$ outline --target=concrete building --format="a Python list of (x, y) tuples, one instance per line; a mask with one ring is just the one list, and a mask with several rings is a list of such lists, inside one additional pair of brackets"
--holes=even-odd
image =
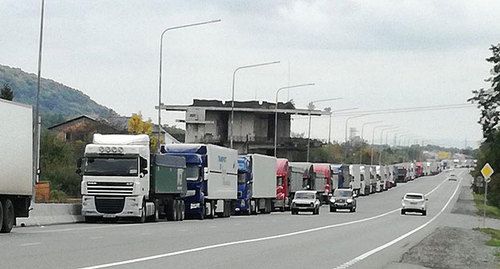
[[(270, 155), (274, 155), (275, 103), (252, 101), (235, 102), (234, 109), (234, 122), (233, 147), (241, 153), (258, 153)], [(231, 111), (231, 101), (207, 100), (194, 99), (192, 105), (163, 105), (162, 109), (169, 111), (185, 111), (185, 120), (180, 120), (186, 123), (186, 143), (210, 143), (229, 147), (230, 143)], [(329, 112), (317, 110), (300, 109), (296, 109), (292, 103), (288, 102), (286, 103), (279, 103), (278, 110), (278, 156), (283, 157), (289, 156), (289, 151), (299, 150), (304, 141), (300, 139), (290, 137), (291, 115), (300, 115), (307, 116), (310, 112), (312, 116), (329, 115)]]

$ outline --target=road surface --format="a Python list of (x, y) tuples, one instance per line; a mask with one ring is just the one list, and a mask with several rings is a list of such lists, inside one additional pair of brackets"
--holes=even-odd
[[(382, 268), (399, 259), (403, 253), (439, 226), (453, 218), (449, 213), (455, 202), (461, 182), (470, 179), (465, 169), (455, 171), (460, 181), (447, 181), (447, 172), (434, 176), (422, 177), (408, 183), (402, 183), (388, 191), (358, 198), (358, 208), (356, 213), (342, 212), (330, 213), (327, 206), (323, 206), (319, 215), (302, 214), (293, 216), (288, 212), (254, 216), (233, 216), (227, 219), (200, 220), (188, 220), (181, 222), (163, 222), (140, 224), (125, 223), (111, 224), (72, 224), (41, 227), (15, 228), (12, 233), (0, 235), (0, 263), (2, 268), (202, 268)], [(407, 192), (420, 192), (428, 194), (429, 202), (427, 217), (411, 214), (404, 216), (400, 215), (401, 197)]]

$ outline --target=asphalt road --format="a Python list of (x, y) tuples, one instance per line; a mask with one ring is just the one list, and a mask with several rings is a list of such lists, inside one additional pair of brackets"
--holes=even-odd
[[(253, 216), (233, 216), (227, 219), (200, 220), (189, 220), (181, 222), (162, 222), (142, 224), (80, 224), (58, 225), (43, 227), (15, 228), (12, 233), (0, 235), (0, 267), (5, 268), (284, 268), (382, 268), (399, 259), (402, 253), (421, 240), (450, 217), (450, 211), (457, 197), (460, 181), (448, 181), (445, 172), (435, 176), (423, 177), (384, 192), (358, 198), (358, 208), (356, 213), (342, 212), (330, 213), (327, 206), (323, 206), (319, 215), (302, 214), (292, 216), (290, 212)], [(424, 217), (418, 214), (402, 216), (400, 212), (401, 198), (407, 192), (429, 193), (428, 215)], [(466, 170), (454, 171), (462, 181), (469, 180)]]

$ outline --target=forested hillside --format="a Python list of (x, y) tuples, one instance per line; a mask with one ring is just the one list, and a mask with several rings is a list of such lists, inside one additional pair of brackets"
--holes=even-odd
[[(106, 118), (114, 116), (118, 116), (116, 112), (95, 102), (91, 98), (80, 91), (64, 85), (55, 81), (48, 79), (42, 79), (42, 85), (40, 97), (40, 106), (43, 119), (43, 125), (46, 127), (72, 117), (83, 115)], [(6, 66), (0, 65), (0, 87), (7, 83), (14, 92), (14, 101), (33, 105), (35, 101), (37, 85), (37, 78), (36, 74), (27, 73), (18, 68), (13, 68)]]

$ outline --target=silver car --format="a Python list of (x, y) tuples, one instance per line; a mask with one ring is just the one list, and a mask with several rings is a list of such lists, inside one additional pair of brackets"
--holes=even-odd
[(296, 192), (292, 201), (291, 207), (291, 211), (292, 215), (295, 215), (299, 213), (297, 212), (304, 211), (309, 211), (313, 213), (314, 215), (318, 215), (319, 213), (320, 206), (321, 204), (319, 199), (319, 195), (317, 191), (307, 190), (309, 191), (298, 191)]

